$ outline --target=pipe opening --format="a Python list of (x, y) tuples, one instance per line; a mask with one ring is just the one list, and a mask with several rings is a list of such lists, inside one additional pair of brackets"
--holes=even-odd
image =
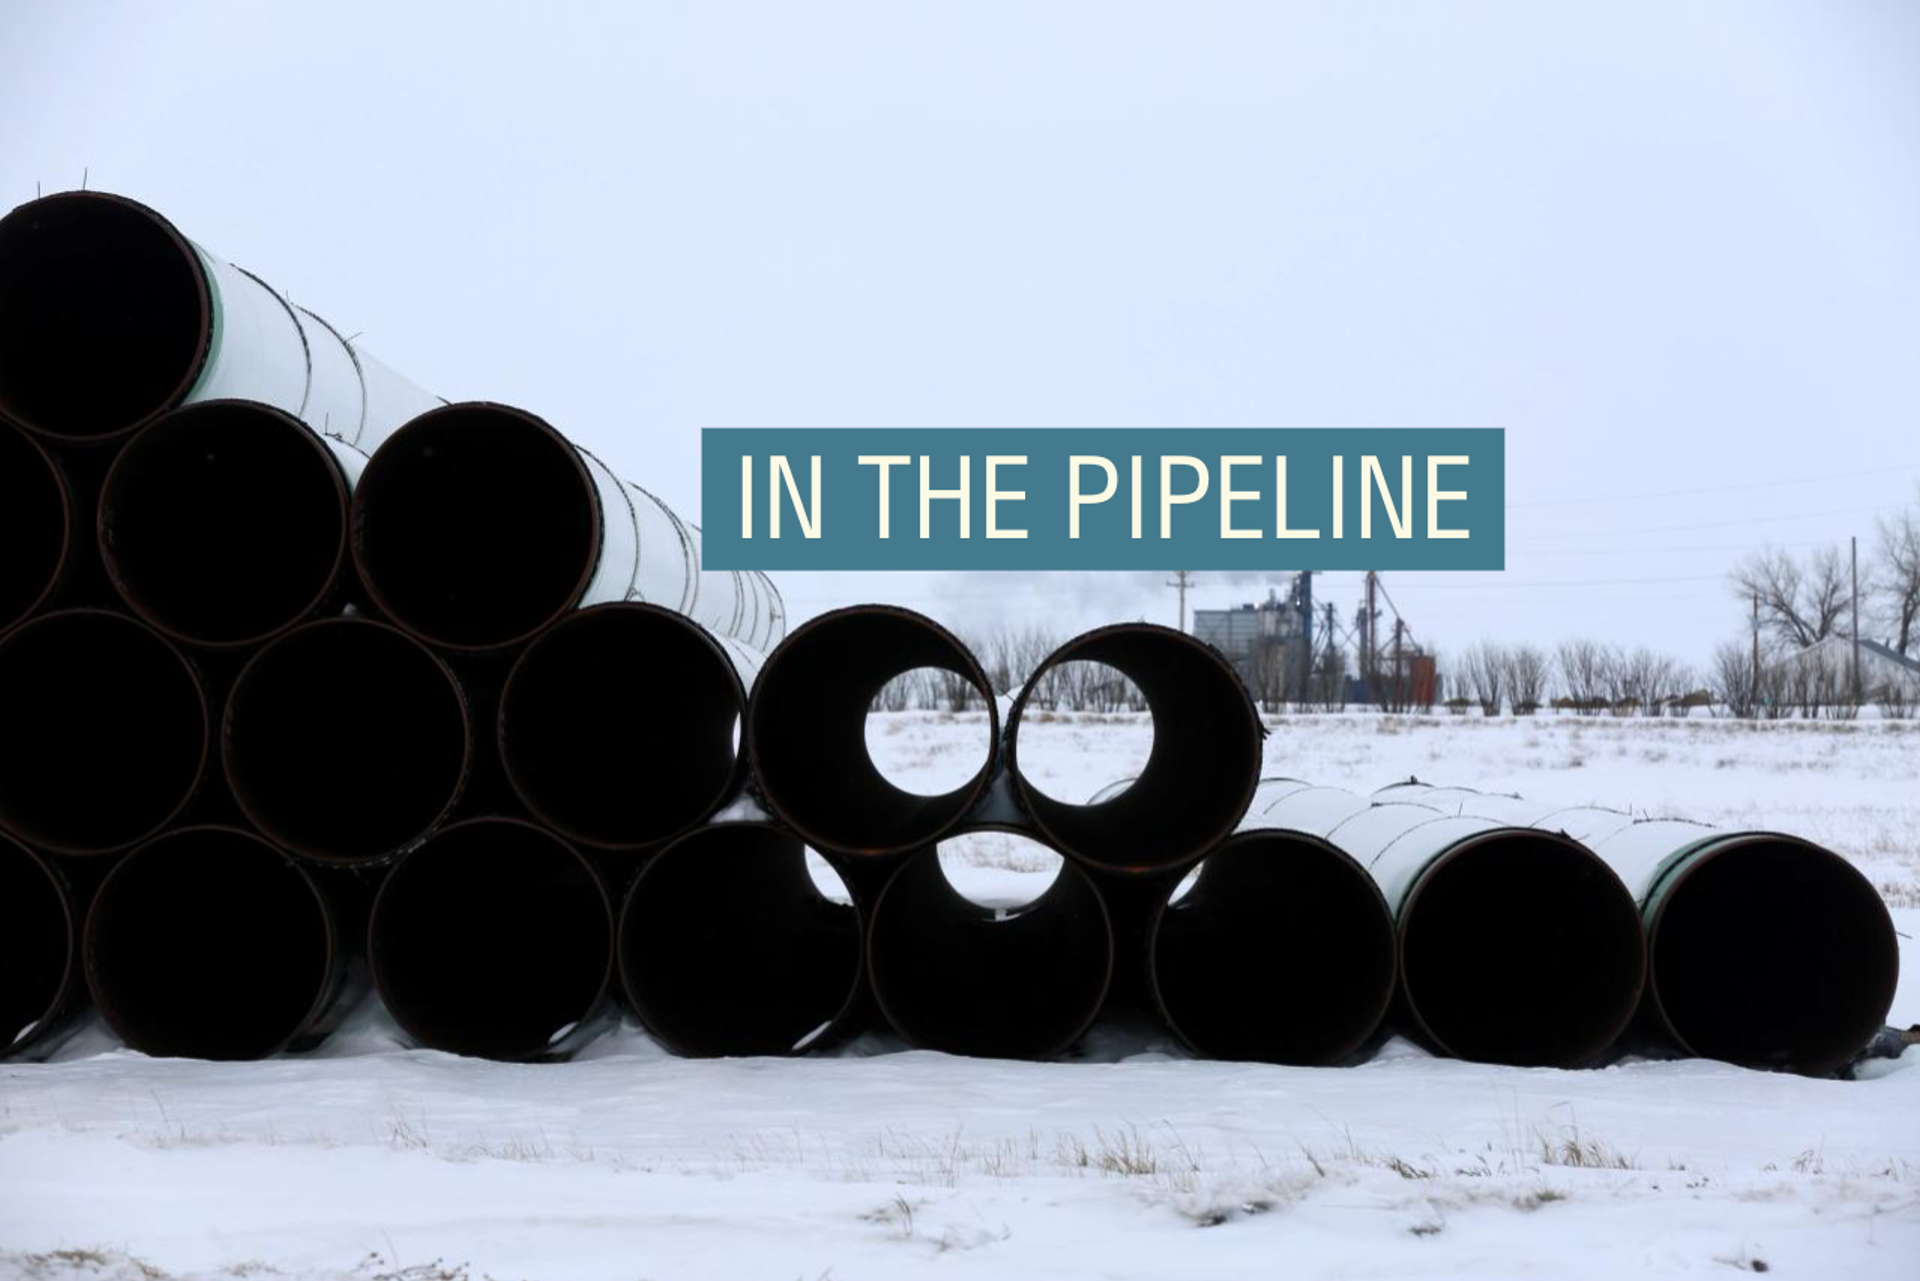
[(211, 307), (204, 274), (192, 247), (159, 215), (132, 201), (101, 193), (69, 192), (34, 200), (0, 219), (0, 414), (45, 435), (76, 440), (107, 438), (130, 431), (184, 399), (201, 371), (211, 336)]
[(1380, 891), (1360, 865), (1321, 839), (1266, 830), (1233, 837), (1200, 864), (1189, 890), (1162, 912), (1149, 947), (1154, 999), (1170, 1027), (1199, 1054), (1220, 1059), (1315, 1065), (1340, 1062), (1363, 1048), (1387, 1014), (1398, 976), (1392, 916)]
[(241, 809), (268, 837), (299, 854), (329, 861), (367, 861), (390, 855), (418, 840), (444, 819), (460, 795), (473, 757), (467, 709), (458, 681), (440, 659), (396, 629), (365, 619), (330, 619), (304, 626), (262, 649), (237, 680), (223, 723), (223, 752), (228, 779)]
[(1887, 1017), (1899, 975), (1898, 941), (1886, 906), (1869, 880), (1837, 854), (1794, 838), (1771, 836), (1727, 841), (1676, 875), (1651, 925), (1652, 982), (1657, 1007), (1676, 1040), (1692, 1053), (1737, 1063), (1821, 1073), (1842, 1065), (1865, 1046)]
[(58, 582), (68, 554), (70, 535), (69, 505), (65, 485), (50, 458), (31, 438), (12, 426), (0, 422), (0, 547), (6, 550), (0, 557), (0, 633), (41, 606)]
[(27, 843), (62, 852), (97, 853), (128, 847), (159, 830), (186, 806), (206, 762), (208, 727), (199, 680), (184, 659), (153, 631), (132, 619), (84, 609), (45, 615), (0, 638), (0, 811), (0, 824)]
[[(1163, 870), (1187, 863), (1230, 833), (1248, 807), (1259, 779), (1263, 729), (1239, 675), (1215, 650), (1181, 633), (1148, 624), (1125, 624), (1090, 632), (1068, 643), (1045, 661), (1016, 700), (1009, 736), (1009, 764), (1023, 804), (1046, 837), (1066, 853), (1109, 871), (1138, 874)], [(1052, 668), (1069, 663), (1100, 663), (1115, 670), (1138, 687), (1153, 723), (1152, 750), (1132, 786), (1097, 804), (1069, 804), (1046, 794), (1028, 772), (1024, 743), (1038, 714), (1032, 704)]]
[(972, 1056), (1041, 1059), (1062, 1053), (1079, 1040), (1099, 1012), (1113, 974), (1114, 943), (1105, 908), (1089, 876), (1073, 864), (1065, 864), (1051, 888), (1023, 909), (981, 907), (960, 894), (944, 876), (935, 850), (923, 850), (909, 857), (888, 883), (873, 912), (868, 943), (869, 970), (877, 1003), (900, 1036), (916, 1046)]
[[(1117, 799), (1135, 784), (1152, 759), (1155, 737), (1151, 718), (1142, 726), (1137, 714), (1148, 709), (1145, 695), (1128, 675), (1103, 662), (1067, 661), (1048, 666), (1037, 682), (1035, 696), (1021, 714), (1019, 754), (1021, 773), (1033, 790), (1056, 802), (1082, 803), (1088, 774), (1118, 780), (1084, 801), (1087, 806)], [(1116, 723), (1147, 730), (1146, 734), (1114, 732)]]
[(103, 557), (115, 587), (136, 614), (171, 637), (208, 645), (239, 645), (279, 633), (318, 609), (338, 582), (345, 560), (348, 490), (345, 475), (327, 447), (304, 423), (276, 409), (251, 402), (215, 401), (187, 406), (160, 419), (126, 446), (109, 473), (102, 494), (99, 523)]
[[(747, 724), (748, 751), (768, 806), (810, 842), (825, 849), (857, 855), (890, 854), (930, 843), (954, 826), (985, 790), (995, 761), (999, 719), (986, 678), (967, 647), (938, 624), (913, 612), (886, 606), (860, 606), (824, 615), (799, 628), (769, 657), (754, 688)], [(917, 668), (935, 668), (973, 686), (989, 710), (981, 725), (982, 763), (961, 785), (934, 797), (912, 793), (887, 780), (867, 749), (867, 719), (875, 697), (891, 679)]]
[(1045, 844), (1018, 833), (996, 830), (962, 832), (938, 843), (937, 851), (941, 872), (957, 894), (978, 906), (1005, 910), (1022, 909), (1042, 898), (1057, 880), (1066, 860)]
[(0, 1058), (30, 1043), (65, 1005), (73, 970), (74, 924), (67, 892), (51, 867), (20, 845), (0, 837)]
[(684, 616), (645, 604), (611, 604), (572, 614), (536, 640), (515, 665), (502, 695), (498, 734), (507, 774), (516, 792), (534, 814), (575, 841), (602, 847), (636, 847), (667, 840), (709, 817), (737, 791), (742, 767), (734, 736), (746, 702), (744, 687), (727, 653), (709, 634)]
[(559, 839), (527, 823), (482, 818), (451, 826), (408, 854), (388, 875), (375, 902), (370, 927), (370, 953), (374, 979), (387, 1009), (406, 1032), (423, 1045), (459, 1054), (507, 1060), (541, 1059), (557, 1054), (568, 1037), (597, 1014), (612, 971), (613, 921), (605, 890), (584, 859)]
[(590, 475), (577, 452), (555, 429), (531, 414), (501, 405), (473, 403), (444, 406), (417, 417), (387, 440), (369, 462), (354, 493), (353, 554), (372, 599), (401, 626), (429, 641), (460, 649), (497, 649), (525, 639), (572, 608), (586, 589), (599, 560), (602, 511)]
[(1466, 840), (1441, 857), (1410, 893), (1401, 912), (1401, 944), (1405, 994), (1415, 1021), (1442, 1050), (1462, 1059), (1527, 1066), (1582, 1066), (1599, 1057), (1618, 1039), (1636, 1011), (1645, 976), (1645, 952), (1637, 910), (1618, 878), (1588, 850), (1559, 836), (1509, 829)]
[(702, 1057), (792, 1054), (821, 1043), (854, 1006), (862, 984), (861, 929), (855, 909), (818, 891), (800, 839), (765, 824), (723, 824), (700, 829), (676, 841), (647, 864), (629, 891), (619, 927), (619, 964), (629, 1003), (651, 1033), (677, 1054)]
[(932, 667), (918, 667), (894, 677), (874, 698), (865, 721), (864, 744), (869, 758), (886, 781), (902, 791), (921, 796), (938, 796), (963, 787), (986, 766), (990, 746), (960, 743), (941, 729), (962, 714), (985, 715), (981, 712), (964, 713), (965, 706), (979, 706), (981, 697), (964, 674)]
[(231, 828), (189, 828), (160, 837), (124, 858), (101, 884), (88, 918), (85, 939), (86, 968), (98, 1010), (128, 1047), (158, 1057), (234, 1060), (262, 1058), (294, 1045), (325, 1007), (334, 963), (335, 937), (326, 903), (307, 873), (263, 841)]

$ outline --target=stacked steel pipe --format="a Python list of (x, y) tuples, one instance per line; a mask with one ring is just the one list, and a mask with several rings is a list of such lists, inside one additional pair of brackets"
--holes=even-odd
[[(1191, 636), (1140, 623), (1090, 631), (1047, 657), (1005, 707), (967, 646), (931, 619), (890, 605), (843, 608), (786, 633), (780, 598), (764, 575), (702, 570), (700, 532), (533, 414), (500, 404), (439, 402), (263, 282), (194, 246), (159, 215), (120, 197), (69, 192), (0, 219), (0, 780), (0, 1052), (48, 1053), (85, 1002), (129, 1045), (152, 1054), (249, 1059), (317, 1044), (370, 985), (404, 1035), (429, 1048), (515, 1060), (564, 1058), (609, 1024), (616, 1002), (681, 1055), (786, 1054), (821, 1048), (878, 1021), (912, 1047), (1035, 1059), (1067, 1054), (1105, 1010), (1145, 1008), (1198, 1054), (1304, 1065), (1352, 1062), (1394, 1029), (1456, 1056), (1523, 1065), (1580, 1066), (1619, 1051), (1633, 1021), (1683, 1051), (1817, 1073), (1843, 1066), (1885, 1017), (1896, 969), (1892, 924), (1872, 887), (1838, 856), (1786, 835), (1728, 832), (1408, 783), (1371, 797), (1260, 775), (1265, 729), (1232, 665)], [(1020, 747), (1055, 668), (1104, 663), (1143, 695), (1154, 745), (1138, 775), (1084, 800), (1051, 795)], [(922, 667), (943, 671), (978, 695), (981, 765), (948, 792), (922, 796), (891, 782), (867, 750), (867, 715), (889, 680)], [(1060, 856), (1060, 872), (1030, 903), (982, 906), (947, 879), (940, 845), (980, 830), (1021, 835)], [(845, 891), (823, 892), (810, 851)]]

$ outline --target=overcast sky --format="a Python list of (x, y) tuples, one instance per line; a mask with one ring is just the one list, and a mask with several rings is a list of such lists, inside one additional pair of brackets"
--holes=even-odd
[[(207, 247), (267, 277), (439, 394), (523, 403), (696, 516), (701, 425), (1489, 425), (1506, 427), (1510, 513), (1507, 573), (1388, 576), (1387, 588), (1419, 636), (1446, 648), (1487, 635), (1551, 640), (1578, 631), (1698, 658), (1744, 623), (1724, 576), (1747, 547), (1843, 541), (1920, 490), (1920, 5), (1907, 1), (1530, 4), (768, 4), (175, 4), (0, 1), (0, 198), (90, 183), (150, 202)], [(966, 627), (1004, 619), (1065, 629), (1120, 617), (1174, 618), (1163, 576), (784, 576), (796, 615), (858, 598), (899, 600)], [(1197, 604), (1250, 600), (1265, 586), (1202, 573)], [(1351, 604), (1358, 576), (1327, 575), (1317, 593)]]

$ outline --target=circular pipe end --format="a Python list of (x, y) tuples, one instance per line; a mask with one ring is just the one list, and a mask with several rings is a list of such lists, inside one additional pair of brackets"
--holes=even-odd
[(213, 647), (247, 646), (281, 633), (317, 611), (335, 589), (345, 566), (349, 490), (346, 475), (328, 447), (303, 422), (273, 407), (246, 401), (208, 401), (173, 410), (123, 448), (105, 478), (98, 518), (100, 545), (109, 577), (123, 600), (143, 620), (176, 640)]
[(189, 803), (207, 762), (209, 730), (203, 691), (195, 669), (160, 635), (135, 620), (98, 610), (73, 610), (39, 616), (0, 639), (0, 787), (0, 825), (27, 844), (65, 854), (104, 854), (137, 845), (169, 824)]
[(640, 603), (613, 603), (577, 611), (541, 634), (518, 659), (503, 688), (497, 731), (502, 759), (514, 792), (535, 816), (575, 842), (602, 848), (629, 849), (662, 843), (697, 825), (725, 804), (738, 788), (745, 763), (735, 748), (735, 732), (746, 705), (746, 689), (727, 652), (705, 629), (679, 613)]
[(0, 421), (0, 547), (6, 550), (0, 557), (0, 634), (44, 605), (63, 575), (71, 545), (71, 505), (67, 488), (55, 464), (37, 442), (13, 426)]
[(854, 1009), (863, 987), (862, 931), (856, 908), (824, 898), (809, 875), (801, 840), (767, 823), (710, 825), (680, 838), (647, 863), (630, 888), (620, 919), (618, 948), (621, 976), (630, 1006), (653, 1035), (678, 1054), (698, 1057), (793, 1054), (826, 1042)]
[[(818, 616), (797, 629), (768, 657), (753, 688), (744, 737), (754, 776), (770, 809), (816, 848), (853, 857), (883, 857), (928, 845), (949, 832), (984, 794), (998, 761), (999, 714), (987, 675), (963, 642), (926, 616), (894, 606), (863, 604)], [(866, 719), (875, 696), (892, 678), (920, 667), (952, 672), (979, 692), (987, 708), (987, 758), (971, 778), (945, 794), (930, 797), (907, 792), (884, 777), (871, 758), (865, 738)]]
[(458, 1054), (512, 1061), (548, 1059), (561, 1055), (575, 1031), (591, 1022), (606, 997), (613, 967), (614, 920), (605, 890), (589, 863), (573, 848), (541, 828), (516, 820), (489, 818), (454, 824), (410, 852), (389, 872), (372, 906), (369, 953), (374, 982), (388, 1010), (401, 1028), (421, 1045)]
[(109, 1026), (129, 1047), (156, 1057), (238, 1060), (263, 1058), (295, 1045), (326, 1010), (336, 963), (336, 931), (329, 905), (307, 872), (265, 842), (235, 828), (201, 827), (177, 830), (142, 846), (122, 859), (102, 882), (88, 916), (84, 941), (85, 968), (96, 1006)]
[(1402, 905), (1399, 922), (1404, 996), (1415, 1023), (1441, 1051), (1462, 1059), (1525, 1066), (1579, 1067), (1594, 1062), (1616, 1043), (1636, 1013), (1646, 976), (1646, 950), (1637, 907), (1617, 875), (1587, 848), (1557, 833), (1504, 827), (1465, 838), (1441, 853), (1424, 871)]
[(76, 980), (76, 931), (71, 900), (62, 879), (49, 863), (23, 846), (0, 836), (0, 998), (0, 1059), (25, 1051), (50, 1028), (58, 1015), (68, 1006)]
[(1842, 856), (1800, 838), (1766, 833), (1742, 834), (1713, 843), (1688, 860), (1667, 885), (1658, 890), (1649, 925), (1650, 987), (1655, 1012), (1679, 1046), (1694, 1054), (1751, 1066), (1824, 1074), (1847, 1064), (1885, 1023), (1899, 978), (1898, 937), (1885, 903), (1868, 878)]
[(1186, 895), (1162, 906), (1151, 933), (1148, 955), (1154, 1002), (1171, 1028), (1196, 1052), (1209, 1058), (1316, 1066), (1343, 1062), (1365, 1048), (1388, 1013), (1398, 980), (1397, 942), (1389, 907), (1370, 875), (1350, 857), (1318, 837), (1276, 830), (1254, 830), (1230, 838), (1200, 863), (1196, 882)]
[[(1017, 697), (1009, 718), (1008, 765), (1021, 802), (1048, 840), (1067, 854), (1105, 871), (1126, 875), (1151, 875), (1186, 865), (1231, 833), (1248, 808), (1258, 785), (1265, 731), (1251, 697), (1233, 666), (1212, 647), (1182, 632), (1149, 623), (1111, 625), (1082, 635), (1058, 649), (1040, 665)], [(1046, 794), (1021, 772), (1017, 746), (1027, 706), (1045, 671), (1066, 662), (1095, 662), (1111, 667), (1133, 682), (1147, 702), (1155, 739), (1149, 759), (1131, 786), (1099, 804), (1069, 804)]]
[(868, 968), (877, 1005), (895, 1032), (914, 1046), (976, 1057), (1046, 1059), (1063, 1053), (1082, 1037), (1100, 1012), (1113, 978), (1115, 955), (1113, 928), (1102, 897), (1088, 873), (1070, 861), (1063, 864), (1049, 889), (1026, 907), (1008, 910), (982, 906), (961, 895), (943, 874), (935, 848), (911, 854), (889, 880), (872, 910), (867, 946)]
[(371, 599), (399, 626), (425, 640), (451, 649), (477, 651), (500, 649), (524, 641), (573, 608), (587, 590), (599, 563), (603, 515), (597, 489), (581, 455), (556, 429), (530, 413), (504, 405), (471, 402), (443, 406), (418, 416), (388, 439), (370, 459), (354, 492), (351, 540), (353, 558)]
[(22, 204), (0, 221), (0, 400), (0, 416), (47, 437), (73, 442), (103, 441), (127, 436), (189, 395), (207, 360), (212, 340), (213, 308), (205, 273), (195, 250), (167, 220), (138, 202), (101, 192), (66, 192)]
[(416, 842), (440, 824), (456, 805), (471, 771), (474, 751), (467, 701), (448, 665), (402, 631), (367, 619), (329, 619), (302, 626), (259, 651), (237, 680), (222, 721), (222, 753), (227, 780), (246, 818), (284, 848), (319, 861), (350, 863), (379, 861)]

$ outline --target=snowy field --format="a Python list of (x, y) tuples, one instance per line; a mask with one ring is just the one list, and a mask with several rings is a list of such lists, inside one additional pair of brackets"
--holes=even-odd
[[(690, 1062), (669, 1058), (629, 1027), (564, 1066), (503, 1066), (400, 1048), (379, 1009), (366, 1008), (320, 1053), (253, 1065), (145, 1060), (90, 1027), (48, 1064), (0, 1067), (0, 1274), (31, 1277), (736, 1278), (1321, 1277), (1726, 1275), (1746, 1271), (1815, 1278), (1920, 1278), (1920, 1048), (1846, 1083), (1764, 1074), (1707, 1062), (1627, 1062), (1597, 1071), (1516, 1070), (1437, 1060), (1399, 1041), (1361, 1068), (1311, 1070), (1195, 1061), (1139, 1030), (1101, 1029), (1072, 1062), (1022, 1065), (910, 1052), (875, 1034), (833, 1059)], [(1907, 950), (1895, 1022), (1920, 1022), (1920, 726), (1876, 723), (1739, 725), (1705, 720), (1391, 718), (1360, 716), (1276, 718), (1266, 771), (1369, 790), (1409, 776), (1801, 833), (1857, 859), (1893, 906)], [(1150, 731), (1135, 718), (1061, 717), (1028, 727), (1022, 761), (1057, 796), (1078, 800), (1144, 761)], [(895, 779), (929, 789), (978, 762), (984, 717), (908, 714), (874, 718), (870, 741)], [(984, 897), (1030, 897), (1047, 883), (1049, 861), (1011, 837), (980, 836), (951, 851), (955, 881)]]

